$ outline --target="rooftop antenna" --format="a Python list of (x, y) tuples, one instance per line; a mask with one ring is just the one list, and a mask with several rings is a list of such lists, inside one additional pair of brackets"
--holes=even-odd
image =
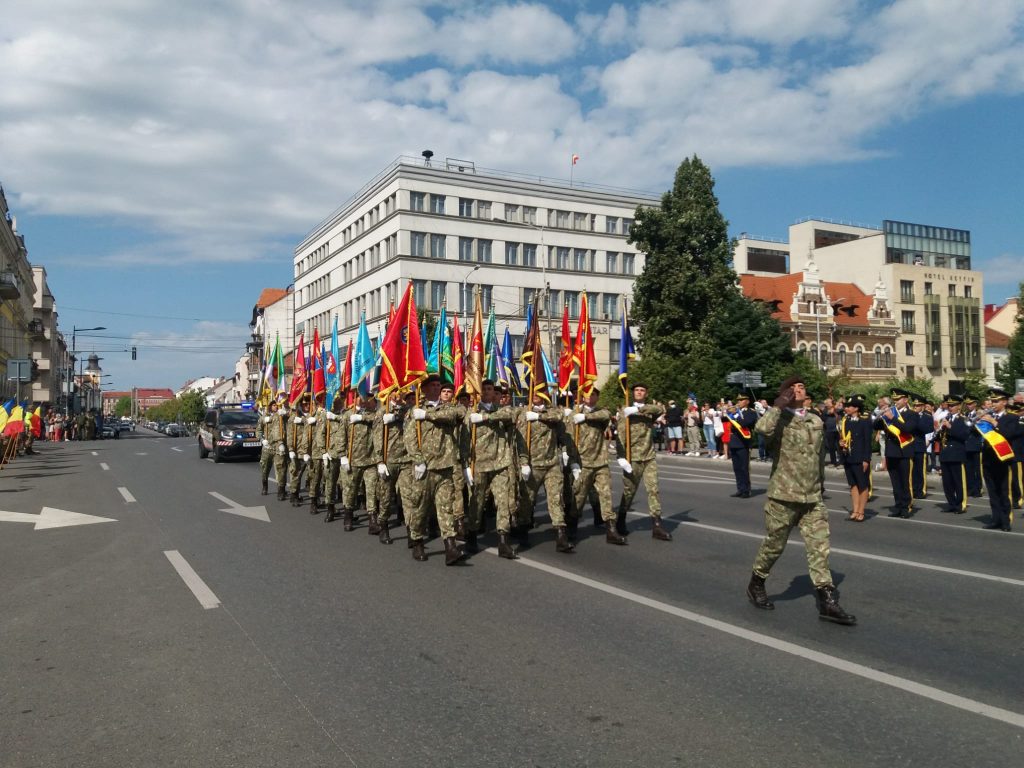
[(421, 152), (424, 159), (424, 164), (427, 168), (431, 166), (431, 159), (434, 155), (433, 151), (428, 149)]

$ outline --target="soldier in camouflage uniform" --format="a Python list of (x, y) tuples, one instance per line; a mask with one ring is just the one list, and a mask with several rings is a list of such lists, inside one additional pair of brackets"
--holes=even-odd
[(606, 543), (624, 546), (628, 541), (614, 529), (615, 516), (611, 501), (611, 484), (605, 435), (612, 416), (607, 409), (598, 407), (600, 390), (593, 388), (587, 402), (572, 416), (571, 467), (575, 479), (573, 488), (577, 513), (581, 511), (589, 495), (596, 492), (604, 518), (606, 531)]
[[(379, 408), (374, 420), (372, 437), (375, 452), (380, 458), (377, 468), (378, 478), (378, 534), (381, 544), (391, 544), (392, 540), (389, 533), (391, 508), (398, 500), (400, 485), (407, 485), (412, 473), (412, 466), (403, 438), (404, 419), (408, 408), (402, 401), (402, 397), (398, 392), (391, 394), (387, 407)], [(406, 397), (413, 397), (411, 393)], [(404, 477), (406, 482), (402, 483)]]
[(477, 535), (481, 531), (485, 505), (489, 494), (493, 498), (496, 510), (496, 523), (498, 534), (498, 555), (503, 558), (516, 559), (516, 553), (508, 540), (513, 518), (516, 513), (516, 477), (512, 474), (513, 456), (512, 448), (516, 414), (512, 407), (499, 405), (500, 394), (491, 380), (483, 380), (480, 408), (468, 414), (467, 421), (470, 433), (475, 433), (470, 460), (465, 463), (464, 476), (470, 490), (466, 546), (468, 551), (476, 551)]
[[(620, 410), (617, 421), (617, 447), (618, 463), (623, 472), (623, 489), (617, 512), (616, 530), (620, 535), (625, 536), (629, 534), (625, 518), (642, 479), (647, 493), (649, 513), (652, 519), (652, 538), (663, 541), (672, 541), (672, 535), (663, 528), (661, 521), (661, 508), (658, 487), (658, 476), (652, 437), (654, 422), (665, 413), (664, 407), (656, 404), (646, 404), (647, 388), (644, 384), (636, 383), (632, 388), (634, 404)], [(628, 429), (629, 449), (627, 457), (625, 438)]]
[(805, 542), (809, 572), (815, 588), (820, 619), (847, 625), (856, 623), (855, 617), (847, 614), (839, 605), (829, 566), (829, 528), (828, 513), (822, 500), (824, 477), (824, 423), (818, 415), (801, 407), (807, 394), (801, 377), (793, 376), (783, 382), (773, 407), (756, 423), (755, 430), (765, 436), (772, 463), (765, 513), (766, 534), (755, 559), (747, 592), (748, 598), (758, 608), (770, 610), (775, 607), (767, 596), (764, 585), (772, 567), (784, 550), (791, 530), (798, 525)]
[(300, 492), (302, 477), (310, 459), (309, 448), (309, 433), (307, 426), (305, 410), (308, 403), (308, 395), (304, 395), (293, 407), (292, 416), (288, 422), (287, 439), (287, 444), (290, 468), (288, 489), (292, 506), (300, 506)]
[(543, 486), (545, 490), (549, 515), (556, 532), (556, 551), (566, 553), (574, 552), (574, 546), (568, 539), (563, 507), (563, 466), (568, 464), (568, 455), (565, 449), (565, 433), (562, 409), (546, 406), (544, 398), (539, 394), (534, 395), (532, 408), (520, 411), (517, 420), (517, 449), (521, 475), (518, 534), (523, 545), (528, 542), (528, 532), (532, 525), (538, 490)]
[(287, 396), (284, 392), (280, 394), (279, 399), (280, 406), (275, 418), (277, 422), (275, 426), (280, 435), (280, 439), (276, 446), (274, 462), (275, 476), (277, 483), (277, 499), (284, 501), (287, 497), (287, 491), (290, 468), (290, 462), (288, 452), (288, 444), (289, 424), (291, 416)]
[(374, 525), (378, 514), (379, 497), (377, 490), (379, 455), (374, 447), (373, 428), (377, 407), (376, 397), (369, 393), (342, 414), (343, 432), (346, 453), (339, 460), (342, 477), (344, 531), (354, 530), (354, 512), (358, 505), (358, 493), (360, 488), (364, 488), (366, 505), (370, 525)]
[(332, 400), (331, 409), (325, 412), (325, 426), (322, 452), (318, 455), (314, 453), (314, 460), (319, 460), (324, 466), (324, 499), (327, 505), (327, 514), (324, 519), (325, 523), (333, 522), (337, 517), (336, 502), (339, 496), (340, 458), (346, 455), (347, 448), (345, 424), (342, 420), (341, 413), (344, 407), (345, 398), (338, 393)]
[[(468, 508), (469, 488), (463, 472), (457, 469), (453, 473), (453, 484), (455, 492), (453, 499), (453, 515), (456, 522), (456, 539), (461, 543), (465, 543), (467, 537), (466, 520), (466, 512)], [(457, 438), (459, 465), (467, 467), (471, 449), (471, 432), (468, 422), (462, 422), (457, 429)], [(460, 392), (456, 399), (453, 382), (443, 381), (440, 397), (443, 404), (457, 403), (465, 412), (469, 411), (471, 398), (467, 392)]]
[[(284, 421), (279, 412), (279, 403), (275, 400), (269, 403), (267, 408), (258, 421), (257, 437), (261, 440), (262, 447), (260, 461), (261, 495), (268, 495), (268, 486), (269, 474), (272, 466), (277, 467), (278, 449), (283, 448), (284, 436)], [(279, 469), (276, 478), (280, 490), (284, 485), (284, 478)]]
[(420, 495), (419, 502), (414, 509), (406, 509), (414, 559), (425, 560), (424, 542), (425, 520), (432, 502), (445, 546), (446, 565), (453, 565), (465, 557), (465, 551), (456, 543), (456, 521), (454, 515), (454, 485), (452, 476), (456, 468), (461, 473), (458, 439), (459, 428), (466, 418), (466, 410), (460, 406), (439, 401), (442, 384), (439, 376), (431, 375), (422, 388), (426, 402), (412, 410), (412, 419), (408, 420), (403, 437), (413, 465), (414, 478), (419, 486)]
[[(321, 459), (325, 452), (326, 435), (328, 426), (327, 411), (324, 405), (325, 393), (321, 392), (317, 394), (314, 400), (313, 412), (306, 419), (309, 426), (310, 444), (309, 453), (311, 457), (309, 465), (310, 514), (318, 514), (324, 476), (325, 462)], [(325, 497), (329, 496), (329, 489), (324, 489), (323, 493)], [(312, 418), (312, 424), (309, 423)]]

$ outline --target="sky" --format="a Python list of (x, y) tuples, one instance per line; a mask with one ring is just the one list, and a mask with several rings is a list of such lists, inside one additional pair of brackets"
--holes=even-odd
[(77, 336), (79, 351), (100, 354), (108, 388), (173, 387), (203, 375), (230, 375), (248, 337), (252, 308), (261, 289), (291, 283), (293, 250), (302, 237), (395, 158), (432, 149), (437, 156), (469, 159), (482, 167), (567, 179), (572, 154), (579, 154), (575, 179), (659, 193), (669, 188), (680, 161), (696, 153), (711, 168), (730, 233), (785, 238), (790, 223), (814, 216), (878, 227), (884, 218), (971, 230), (973, 265), (985, 273), (985, 302), (1002, 303), (1024, 278), (1024, 240), (1019, 233), (1024, 195), (1024, 4), (1016, 0), (894, 0), (664, 0), (648, 2), (417, 2), (413, 0), (243, 0), (155, 2), (144, 0), (0, 0), (0, 72), (0, 180), (33, 264), (44, 265), (63, 329), (106, 326)]

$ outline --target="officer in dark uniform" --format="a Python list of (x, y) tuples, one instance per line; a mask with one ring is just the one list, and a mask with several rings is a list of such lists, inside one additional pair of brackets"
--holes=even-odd
[(966, 511), (968, 494), (965, 464), (967, 457), (966, 444), (974, 430), (970, 423), (961, 413), (963, 397), (949, 393), (946, 397), (948, 414), (938, 427), (939, 440), (941, 448), (939, 454), (944, 494), (949, 505), (949, 511), (960, 514)]
[(736, 407), (726, 410), (725, 414), (731, 426), (728, 448), (734, 472), (737, 490), (732, 496), (739, 498), (750, 498), (751, 490), (749, 466), (750, 460), (750, 448), (753, 442), (753, 428), (757, 421), (757, 412), (750, 408), (751, 396), (746, 392), (740, 392), (736, 397)]
[(838, 420), (837, 427), (839, 454), (842, 459), (847, 481), (850, 488), (852, 508), (847, 520), (861, 522), (865, 520), (864, 512), (870, 493), (870, 468), (872, 453), (873, 424), (871, 420), (862, 416), (865, 399), (863, 394), (853, 394), (847, 398), (844, 409), (845, 413)]
[(1022, 428), (1021, 433), (1011, 443), (1014, 453), (1014, 458), (1010, 474), (1010, 493), (1011, 505), (1013, 509), (1021, 509), (1024, 504), (1024, 401), (1007, 402), (1007, 412), (1017, 416)]
[(928, 399), (918, 394), (914, 394), (911, 400), (913, 412), (917, 419), (913, 432), (914, 441), (913, 446), (913, 462), (911, 468), (911, 481), (913, 499), (922, 499), (927, 497), (927, 452), (928, 446), (926, 437), (934, 431), (934, 423)]
[(976, 429), (996, 435), (994, 439), (984, 439), (982, 459), (983, 474), (990, 499), (992, 519), (982, 527), (989, 529), (1000, 529), (1007, 532), (1011, 531), (1012, 511), (1009, 495), (1010, 468), (1013, 462), (1012, 442), (1017, 439), (1023, 428), (1019, 416), (1009, 413), (1006, 408), (1009, 395), (1003, 389), (993, 388), (988, 391), (993, 408), (978, 419)]
[(913, 460), (913, 438), (918, 422), (918, 416), (908, 408), (908, 400), (911, 393), (904, 389), (894, 388), (891, 393), (892, 406), (881, 413), (874, 423), (874, 430), (886, 430), (885, 453), (886, 466), (892, 486), (895, 502), (893, 510), (888, 516), (910, 518), (912, 511), (912, 499), (910, 483), (910, 466)]
[(977, 407), (977, 402), (973, 397), (965, 396), (962, 409), (963, 414), (971, 426), (970, 434), (965, 444), (966, 456), (964, 464), (968, 493), (968, 497), (977, 498), (982, 496), (981, 458), (983, 439), (980, 434), (973, 426), (976, 419), (981, 415)]

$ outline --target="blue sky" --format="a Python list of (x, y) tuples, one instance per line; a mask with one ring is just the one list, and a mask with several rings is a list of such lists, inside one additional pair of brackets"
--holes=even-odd
[[(261, 288), (291, 283), (293, 248), (303, 235), (393, 158), (427, 148), (486, 167), (565, 177), (572, 153), (581, 155), (576, 179), (658, 192), (668, 188), (679, 161), (695, 152), (711, 166), (730, 232), (780, 237), (796, 219), (815, 215), (877, 226), (885, 218), (971, 229), (974, 266), (986, 273), (985, 302), (1001, 303), (1024, 277), (1024, 242), (1018, 232), (1024, 193), (1020, 130), (1024, 122), (1024, 5), (1016, 0), (898, 0), (887, 4), (837, 0), (666, 0), (632, 3), (530, 3), (232, 0), (216, 4), (58, 0), (19, 4), (7, 0), (0, 40), (0, 178), (33, 263), (45, 265), (64, 328), (103, 325), (108, 331), (80, 339), (80, 349), (96, 348), (113, 386), (179, 386), (189, 377), (230, 374), (247, 338), (251, 308)], [(138, 362), (124, 350), (138, 346)]]

